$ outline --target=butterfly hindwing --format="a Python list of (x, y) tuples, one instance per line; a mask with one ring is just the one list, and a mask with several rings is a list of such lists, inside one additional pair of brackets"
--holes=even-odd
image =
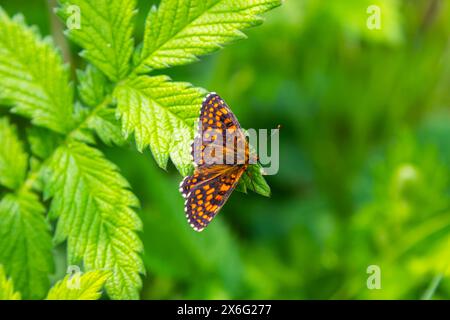
[[(197, 231), (202, 231), (211, 221), (223, 206), (235, 188), (241, 176), (246, 169), (243, 167), (232, 167), (222, 166), (216, 169), (213, 167), (206, 170), (198, 170), (193, 176), (189, 176), (182, 185), (183, 189), (189, 190), (186, 195), (185, 208), (186, 216), (190, 225)], [(211, 177), (211, 172), (222, 172), (219, 174)], [(197, 183), (193, 184), (195, 178)]]

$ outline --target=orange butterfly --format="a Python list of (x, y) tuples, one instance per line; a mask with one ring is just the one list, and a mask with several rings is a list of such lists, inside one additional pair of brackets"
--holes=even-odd
[(241, 177), (246, 171), (250, 163), (256, 163), (256, 156), (251, 155), (246, 137), (238, 121), (224, 100), (215, 93), (209, 93), (201, 106), (197, 135), (192, 145), (192, 152), (195, 168), (194, 174), (186, 177), (180, 184), (180, 191), (185, 199), (185, 210), (188, 221), (195, 231), (202, 231), (211, 221), (223, 206), (237, 185)]

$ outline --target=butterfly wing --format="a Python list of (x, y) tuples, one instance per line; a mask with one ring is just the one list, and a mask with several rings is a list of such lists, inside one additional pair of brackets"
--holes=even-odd
[(201, 172), (198, 171), (200, 170), (195, 170), (194, 174), (190, 176), (186, 176), (180, 184), (180, 186), (179, 190), (182, 194), (184, 198), (187, 198), (194, 187), (203, 184), (203, 183), (211, 180), (222, 174), (222, 170), (213, 171), (215, 170), (201, 170)]
[(245, 171), (245, 166), (232, 166), (218, 165), (212, 167), (198, 170), (191, 176), (186, 177), (180, 185), (180, 190), (186, 199), (185, 204), (185, 210), (188, 223), (193, 227), (195, 231), (202, 231), (211, 221), (223, 206), (235, 188), (240, 178)]
[[(238, 148), (246, 148), (246, 140), (245, 135), (238, 121), (232, 111), (221, 97), (215, 93), (209, 93), (206, 97), (202, 104), (196, 136), (192, 145), (192, 149), (191, 153), (196, 166), (201, 166), (205, 165), (205, 158), (204, 151), (208, 146), (216, 148), (222, 152), (223, 158), (219, 158), (220, 162), (215, 164), (224, 164), (230, 162), (225, 159), (233, 159), (235, 154), (242, 155), (242, 152), (238, 152)], [(241, 156), (237, 156), (235, 161), (240, 163), (244, 162)], [(233, 158), (226, 156), (232, 154)]]
[[(198, 125), (197, 134), (192, 145), (192, 155), (197, 168), (192, 176), (188, 176), (180, 183), (180, 191), (185, 199), (185, 211), (189, 224), (197, 231), (202, 231), (211, 221), (225, 203), (237, 185), (240, 178), (247, 168), (245, 162), (246, 156), (242, 151), (248, 151), (245, 135), (236, 117), (222, 98), (214, 93), (210, 93), (202, 103)], [(205, 150), (212, 147), (220, 152), (217, 163), (206, 163), (205, 158)], [(229, 162), (231, 154), (233, 161)]]

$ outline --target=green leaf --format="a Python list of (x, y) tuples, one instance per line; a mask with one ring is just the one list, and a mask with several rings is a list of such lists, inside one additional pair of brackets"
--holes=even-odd
[(11, 189), (17, 189), (23, 182), (26, 174), (28, 157), (23, 148), (21, 141), (18, 139), (15, 126), (10, 124), (7, 118), (0, 118), (0, 184)]
[(138, 299), (142, 282), (139, 273), (144, 273), (143, 265), (139, 254), (142, 250), (142, 245), (136, 231), (141, 230), (142, 226), (140, 219), (132, 208), (138, 206), (138, 200), (129, 189), (129, 184), (119, 173), (117, 167), (105, 159), (101, 152), (82, 143), (74, 141), (60, 147), (56, 151), (46, 170), (46, 178), (45, 195), (53, 197), (49, 214), (51, 218), (59, 217), (55, 234), (55, 242), (59, 243), (67, 239), (68, 243), (68, 264), (76, 264), (82, 261), (87, 270), (104, 270), (111, 271), (111, 276), (106, 283), (106, 289), (109, 296), (114, 299)]
[(139, 76), (122, 83), (116, 88), (113, 94), (117, 102), (117, 108), (122, 120), (122, 129), (125, 137), (134, 132), (138, 150), (142, 151), (148, 144), (155, 159), (160, 167), (166, 168), (169, 156), (182, 174), (187, 174), (191, 167), (190, 145), (193, 139), (194, 124), (198, 117), (201, 104), (205, 93), (203, 89), (196, 88), (187, 83), (179, 82), (171, 82), (167, 76)]
[[(69, 274), (62, 280), (56, 283), (50, 290), (46, 299), (49, 300), (98, 300), (101, 296), (101, 290), (108, 277), (108, 273), (101, 271), (90, 271), (81, 275), (77, 279), (71, 278)], [(77, 287), (75, 280), (79, 281)]]
[(105, 97), (110, 89), (106, 77), (96, 68), (89, 64), (85, 71), (78, 71), (78, 76), (80, 83), (78, 87), (78, 91), (81, 98), (84, 103), (89, 106), (96, 109), (88, 116), (85, 127), (91, 131), (94, 131), (103, 142), (108, 145), (123, 145), (125, 140), (122, 134), (120, 122), (117, 118), (114, 107), (106, 106), (102, 108), (96, 108), (104, 102)]
[[(249, 190), (270, 198), (271, 192), (270, 187), (267, 183), (263, 175), (265, 174), (262, 166), (258, 163), (259, 164), (251, 164), (241, 178), (235, 190), (245, 193)], [(257, 151), (253, 145), (249, 145), (251, 155), (252, 154), (257, 154)], [(246, 136), (248, 136), (247, 130), (243, 129)]]
[(267, 11), (281, 4), (281, 0), (188, 0), (184, 1), (174, 0), (162, 0), (159, 8), (153, 7), (147, 17), (143, 44), (142, 49), (134, 58), (137, 72), (142, 73), (152, 70), (187, 64), (197, 60), (197, 56), (206, 54), (216, 51), (226, 44), (246, 37), (242, 30), (260, 24), (263, 19), (257, 15)]
[(69, 82), (69, 75), (67, 70), (63, 65), (61, 57), (54, 47), (49, 38), (42, 39), (36, 30), (26, 26), (21, 16), (16, 16), (11, 20), (0, 7), (0, 100), (4, 100), (13, 106), (12, 111), (31, 118), (33, 123), (63, 133), (68, 132), (73, 126), (72, 114), (73, 90)]
[(7, 194), (0, 202), (0, 264), (3, 264), (7, 272), (12, 278), (16, 287), (26, 299), (43, 298), (48, 290), (49, 284), (48, 276), (53, 271), (52, 246), (50, 232), (50, 226), (44, 216), (45, 209), (35, 194), (26, 190), (18, 191), (20, 192)]
[(255, 164), (249, 166), (245, 174), (242, 176), (237, 189), (238, 190), (245, 193), (247, 192), (247, 188), (257, 193), (270, 198), (271, 191), (269, 186), (264, 178), (262, 173), (263, 169), (260, 165)]
[(52, 152), (56, 149), (63, 140), (61, 136), (47, 129), (34, 126), (27, 130), (27, 136), (31, 149), (32, 154), (41, 159), (45, 159), (50, 156)]
[(107, 81), (104, 75), (98, 69), (89, 64), (85, 71), (77, 70), (77, 76), (79, 81), (78, 90), (79, 95), (82, 101), (87, 105), (91, 107), (94, 107), (102, 103), (104, 98), (107, 93)]
[(122, 134), (121, 125), (119, 120), (116, 115), (116, 110), (110, 107), (106, 107), (101, 109), (89, 118), (87, 122), (87, 127), (95, 132), (102, 142), (109, 146), (114, 144), (120, 146), (125, 144), (126, 140)]
[(80, 29), (72, 28), (67, 31), (68, 37), (85, 49), (81, 52), (81, 56), (88, 60), (99, 69), (113, 81), (117, 81), (123, 78), (128, 74), (130, 63), (130, 59), (134, 46), (134, 42), (132, 37), (136, 2), (135, 0), (61, 0), (62, 5), (57, 12), (65, 21), (78, 17), (70, 10), (72, 6), (78, 6), (80, 15)]
[(21, 298), (20, 293), (14, 291), (14, 288), (12, 279), (8, 279), (6, 276), (4, 269), (2, 265), (0, 265), (0, 300), (20, 300)]

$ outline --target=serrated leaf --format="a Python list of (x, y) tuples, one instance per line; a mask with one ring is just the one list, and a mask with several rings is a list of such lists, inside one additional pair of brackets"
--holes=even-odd
[(162, 0), (157, 10), (154, 6), (147, 17), (142, 48), (134, 58), (137, 72), (142, 73), (152, 70), (187, 64), (196, 61), (198, 56), (210, 53), (219, 49), (224, 45), (236, 40), (246, 37), (242, 30), (261, 23), (263, 19), (259, 15), (281, 4), (281, 0)]
[(11, 189), (17, 189), (22, 183), (25, 177), (27, 166), (28, 157), (23, 148), (21, 141), (18, 139), (15, 126), (9, 123), (8, 118), (0, 118), (0, 184)]
[(62, 280), (56, 283), (50, 290), (47, 296), (46, 300), (98, 300), (101, 296), (101, 290), (109, 275), (109, 272), (99, 271), (89, 271), (79, 276), (77, 275), (73, 276), (79, 278), (71, 278), (69, 274)]
[[(136, 2), (135, 0), (62, 0), (62, 7), (59, 8), (58, 13), (66, 22), (69, 19), (76, 19), (77, 11), (80, 15), (79, 19), (80, 25), (79, 30), (75, 25), (66, 31), (69, 37), (85, 50), (80, 54), (99, 69), (113, 81), (117, 81), (125, 77), (129, 71), (130, 63), (130, 58), (133, 51), (134, 43), (132, 36)], [(73, 5), (79, 8), (76, 12), (72, 12)]]
[(246, 172), (242, 177), (239, 183), (238, 188), (239, 191), (246, 193), (248, 189), (267, 197), (270, 197), (271, 193), (270, 188), (262, 174), (262, 166), (255, 164), (249, 166)]
[(112, 108), (107, 107), (101, 109), (89, 118), (87, 122), (87, 127), (95, 132), (102, 142), (108, 145), (123, 145), (126, 141), (122, 133), (121, 126), (120, 122), (116, 115), (116, 110)]
[(52, 246), (50, 232), (50, 226), (44, 216), (45, 209), (35, 194), (26, 190), (18, 191), (20, 192), (7, 194), (0, 202), (0, 264), (3, 264), (7, 272), (12, 278), (16, 287), (26, 299), (43, 298), (47, 292), (49, 285), (48, 275), (53, 271)]
[(104, 98), (107, 93), (107, 81), (105, 76), (98, 69), (91, 65), (88, 65), (85, 71), (77, 70), (77, 77), (79, 82), (78, 89), (78, 93), (81, 99), (87, 106), (94, 107), (98, 105), (103, 102)]
[(67, 70), (63, 65), (62, 60), (49, 38), (42, 39), (36, 30), (26, 26), (21, 16), (16, 16), (11, 19), (0, 7), (0, 99), (12, 104), (12, 111), (31, 118), (34, 124), (45, 127), (61, 133), (66, 133), (73, 127), (72, 112), (73, 89), (69, 83), (69, 75)]
[(14, 287), (12, 279), (8, 279), (5, 273), (4, 269), (2, 265), (0, 265), (0, 301), (3, 300), (20, 300), (21, 298), (20, 293), (14, 291)]
[(50, 156), (52, 152), (56, 149), (63, 140), (62, 136), (59, 135), (47, 129), (34, 126), (27, 130), (27, 136), (31, 149), (32, 154), (38, 158), (45, 159)]
[[(246, 193), (250, 190), (263, 196), (270, 197), (271, 193), (271, 190), (264, 177), (264, 170), (262, 166), (258, 163), (256, 164), (251, 164), (237, 185), (236, 190), (240, 192)], [(256, 155), (257, 151), (254, 146), (250, 144), (249, 146), (250, 150), (250, 154)], [(250, 135), (247, 130), (243, 129), (246, 136)]]
[(94, 136), (93, 132), (87, 127), (87, 123), (91, 117), (95, 116), (95, 114), (98, 109), (93, 109), (89, 107), (84, 106), (80, 103), (76, 101), (74, 116), (78, 125), (77, 129), (70, 133), (70, 138), (89, 144), (95, 145), (96, 142)]
[(114, 299), (138, 299), (142, 283), (139, 273), (144, 273), (143, 265), (139, 254), (142, 250), (142, 244), (136, 232), (142, 228), (141, 220), (132, 208), (138, 206), (138, 199), (130, 192), (128, 182), (120, 175), (116, 166), (105, 159), (101, 152), (82, 143), (73, 141), (59, 148), (47, 167), (45, 195), (53, 197), (49, 214), (51, 218), (59, 217), (55, 234), (55, 242), (58, 243), (67, 239), (68, 245), (68, 264), (75, 264), (83, 262), (86, 270), (102, 270), (111, 271), (111, 276), (106, 283), (106, 289), (109, 296)]
[(201, 104), (205, 93), (203, 89), (196, 88), (187, 83), (169, 81), (167, 76), (140, 76), (122, 83), (116, 88), (113, 94), (117, 102), (117, 109), (122, 121), (122, 130), (126, 136), (134, 132), (138, 150), (142, 151), (145, 147), (149, 145), (155, 159), (160, 167), (166, 168), (169, 156), (180, 172), (186, 174), (191, 166), (190, 145), (193, 139), (194, 124), (197, 119)]
[[(98, 108), (89, 114), (85, 127), (92, 131), (94, 131), (103, 142), (108, 145), (122, 145), (126, 142), (121, 131), (120, 121), (118, 120), (114, 109), (108, 106), (102, 108)], [(85, 71), (78, 71), (78, 78), (80, 82), (78, 88), (78, 92), (83, 102), (88, 106), (94, 108), (105, 102), (105, 97), (110, 89), (106, 77), (96, 68), (89, 64)]]

